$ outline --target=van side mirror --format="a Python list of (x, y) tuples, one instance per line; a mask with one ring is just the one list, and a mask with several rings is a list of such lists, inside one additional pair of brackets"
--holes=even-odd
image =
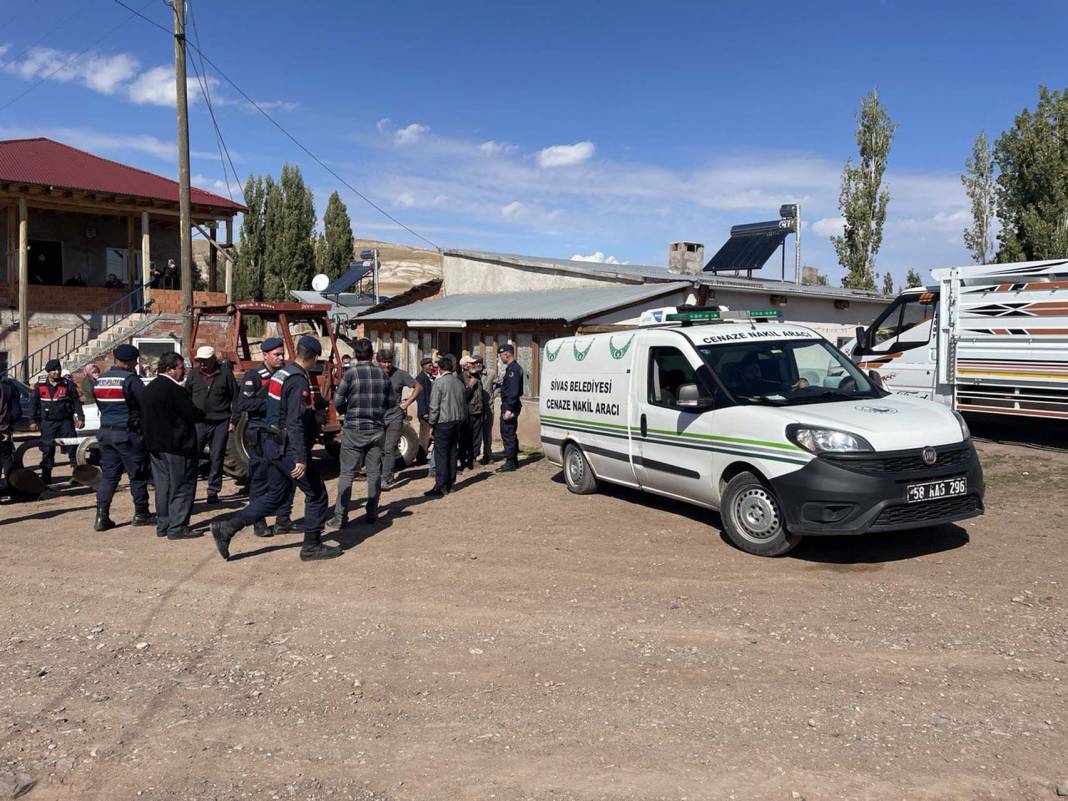
[(856, 350), (862, 352), (863, 352), (866, 347), (867, 330), (862, 326), (857, 326), (855, 330), (856, 340)]
[(695, 411), (702, 411), (714, 408), (714, 402), (712, 398), (706, 395), (702, 395), (696, 383), (688, 383), (679, 386), (677, 393), (677, 398), (675, 404), (678, 408)]

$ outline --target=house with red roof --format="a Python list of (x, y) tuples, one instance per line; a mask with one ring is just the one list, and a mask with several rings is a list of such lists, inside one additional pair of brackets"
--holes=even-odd
[[(179, 185), (176, 181), (45, 138), (0, 141), (0, 236), (5, 245), (5, 258), (0, 267), (0, 361), (15, 365), (74, 327), (89, 324), (89, 333), (98, 334), (101, 322), (151, 309), (156, 313), (181, 313), (179, 277), (166, 269), (169, 261), (179, 262)], [(217, 303), (231, 299), (234, 218), (246, 208), (234, 201), (194, 187), (191, 192), (193, 229), (209, 242), (205, 295), (198, 294), (198, 302)], [(50, 348), (56, 358), (63, 358), (61, 345)]]

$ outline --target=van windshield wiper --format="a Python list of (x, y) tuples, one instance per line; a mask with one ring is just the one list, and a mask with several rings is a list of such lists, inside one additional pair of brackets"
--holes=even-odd
[(838, 390), (826, 389), (822, 391), (811, 395), (800, 396), (798, 400), (810, 401), (835, 400), (855, 400), (866, 396), (845, 392)]
[(781, 396), (759, 395), (753, 396), (737, 396), (750, 403), (778, 406), (787, 404), (788, 400)]

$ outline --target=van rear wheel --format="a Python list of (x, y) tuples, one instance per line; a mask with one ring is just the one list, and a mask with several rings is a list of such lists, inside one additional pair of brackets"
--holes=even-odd
[(568, 444), (565, 448), (563, 458), (564, 474), (565, 482), (569, 490), (573, 493), (582, 495), (595, 493), (599, 484), (588, 462), (581, 449), (576, 444)]
[(726, 532), (734, 545), (747, 553), (764, 556), (780, 556), (789, 552), (801, 541), (801, 537), (789, 533), (786, 528), (779, 502), (773, 491), (751, 472), (742, 472), (729, 481), (722, 496), (721, 515)]

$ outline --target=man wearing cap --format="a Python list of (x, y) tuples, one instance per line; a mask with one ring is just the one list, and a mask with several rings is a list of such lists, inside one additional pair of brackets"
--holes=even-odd
[[(61, 375), (61, 362), (57, 359), (50, 359), (45, 366), (47, 376), (36, 383), (31, 396), (31, 430), (41, 432), (40, 447), (42, 454), (40, 465), (40, 478), (46, 484), (51, 483), (55, 452), (55, 439), (75, 436), (75, 429), (81, 429), (84, 425), (82, 406), (77, 388), (71, 379)], [(64, 447), (73, 466), (75, 447)]]
[(467, 415), (463, 381), (453, 374), (454, 364), (452, 357), (445, 355), (438, 359), (439, 376), (434, 383), (430, 400), (429, 422), (433, 428), (434, 460), (436, 479), (434, 487), (425, 493), (425, 497), (440, 498), (453, 490), (457, 472), (457, 448)]
[[(334, 395), (334, 405), (339, 414), (344, 414), (338, 481), (334, 515), (330, 523), (331, 527), (342, 528), (346, 526), (353, 479), (357, 470), (363, 465), (367, 476), (367, 499), (365, 507), (365, 520), (372, 524), (377, 518), (382, 472), (383, 450), (385, 440), (386, 416), (389, 410), (396, 407), (390, 377), (382, 367), (371, 364), (373, 349), (369, 338), (359, 338), (354, 345), (355, 364), (344, 375)], [(378, 359), (387, 354), (391, 366), (392, 352), (379, 351)]]
[(434, 380), (433, 368), (433, 359), (429, 357), (422, 357), (420, 364), (420, 371), (415, 377), (415, 381), (420, 385), (420, 391), (416, 398), (417, 410), (416, 415), (419, 422), (419, 444), (424, 453), (429, 457), (431, 436), (431, 427), (429, 423), (429, 401)]
[[(279, 337), (271, 337), (261, 342), (263, 364), (247, 371), (241, 381), (231, 420), (232, 426), (235, 430), (242, 416), (247, 418), (243, 436), (249, 456), (249, 495), (255, 497), (265, 491), (267, 478), (266, 464), (263, 457), (263, 438), (266, 432), (266, 401), (270, 377), (283, 367), (285, 359), (283, 340)], [(283, 506), (277, 511), (276, 524), (268, 528), (265, 518), (254, 522), (254, 535), (262, 537), (267, 537), (277, 533), (286, 533), (293, 530), (291, 515), (295, 484), (291, 483)]]
[[(385, 433), (383, 447), (382, 483), (385, 489), (390, 489), (395, 482), (394, 470), (398, 456), (398, 445), (403, 432), (404, 422), (407, 416), (407, 411), (411, 404), (416, 403), (422, 391), (422, 387), (411, 374), (404, 370), (396, 368), (394, 364), (395, 355), (392, 349), (384, 348), (377, 353), (378, 365), (388, 376), (392, 389), (392, 400), (385, 414)], [(407, 398), (403, 398), (404, 387), (413, 390)]]
[(231, 518), (212, 523), (212, 533), (217, 548), (224, 559), (229, 559), (229, 548), (232, 538), (241, 528), (276, 512), (282, 506), (294, 480), (305, 496), (304, 519), (304, 540), (300, 553), (301, 560), (305, 561), (334, 558), (342, 554), (340, 547), (323, 545), (321, 535), (328, 512), (328, 498), (325, 485), (311, 458), (311, 449), (318, 432), (308, 371), (314, 366), (322, 351), (322, 345), (316, 337), (304, 336), (297, 342), (296, 363), (280, 369), (270, 377), (265, 405), (265, 433), (262, 438), (264, 459), (267, 467), (265, 491), (252, 497), (248, 505)]
[(518, 437), (517, 432), (524, 378), (523, 369), (515, 360), (513, 345), (505, 343), (499, 347), (498, 352), (501, 361), (504, 366), (500, 389), (501, 405), (501, 414), (500, 431), (505, 451), (505, 464), (495, 472), (499, 473), (510, 472), (518, 469)]
[(101, 477), (97, 486), (97, 513), (94, 527), (95, 531), (105, 531), (117, 525), (109, 517), (111, 502), (123, 472), (128, 476), (135, 509), (132, 526), (153, 526), (154, 517), (149, 510), (148, 481), (148, 456), (141, 437), (141, 412), (140, 399), (144, 389), (143, 383), (134, 371), (140, 356), (138, 349), (130, 344), (122, 344), (113, 349), (114, 365), (101, 375), (94, 389), (100, 415), (100, 428), (97, 434), (100, 454)]
[(234, 402), (238, 394), (238, 388), (230, 363), (220, 363), (212, 346), (205, 345), (198, 348), (195, 355), (196, 367), (190, 372), (188, 383), (194, 404), (204, 413), (204, 421), (197, 424), (197, 454), (202, 453), (205, 444), (209, 445), (210, 457), (206, 499), (208, 504), (218, 504), (222, 483), (224, 461)]

